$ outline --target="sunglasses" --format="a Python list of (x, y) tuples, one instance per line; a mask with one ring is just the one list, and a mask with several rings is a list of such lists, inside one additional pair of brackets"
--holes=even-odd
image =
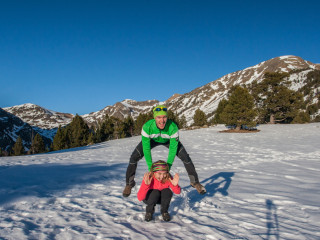
[(154, 111), (165, 111), (166, 113), (167, 109), (166, 107), (158, 107), (157, 109), (156, 107)]

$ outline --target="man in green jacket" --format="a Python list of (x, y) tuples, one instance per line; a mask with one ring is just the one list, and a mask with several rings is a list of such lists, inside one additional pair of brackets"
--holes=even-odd
[(197, 173), (191, 159), (183, 146), (179, 140), (179, 134), (177, 125), (172, 121), (167, 119), (167, 108), (162, 105), (158, 105), (153, 110), (154, 119), (150, 120), (143, 125), (141, 134), (142, 136), (142, 140), (134, 150), (130, 158), (130, 159), (126, 174), (126, 186), (123, 192), (123, 196), (127, 197), (131, 194), (131, 190), (135, 185), (134, 179), (138, 161), (144, 157), (146, 161), (149, 170), (150, 170), (152, 163), (151, 149), (157, 146), (162, 145), (169, 148), (169, 152), (167, 162), (171, 169), (175, 156), (178, 156), (182, 161), (190, 179), (190, 184), (201, 194), (206, 193), (206, 189), (200, 184)]

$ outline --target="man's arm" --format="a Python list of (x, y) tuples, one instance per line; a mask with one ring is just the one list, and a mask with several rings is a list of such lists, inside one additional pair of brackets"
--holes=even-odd
[(175, 138), (171, 138), (170, 140), (169, 151), (167, 163), (168, 163), (170, 170), (172, 165), (177, 152), (178, 143), (179, 141)]
[(150, 138), (145, 136), (144, 131), (143, 129), (142, 132), (142, 143), (144, 156), (148, 167), (149, 172), (150, 171), (152, 164), (152, 159), (150, 143)]
[(170, 126), (172, 127), (170, 135), (170, 140), (169, 151), (168, 158), (167, 162), (169, 166), (169, 169), (171, 169), (171, 167), (175, 158), (176, 154), (177, 154), (177, 150), (179, 141), (179, 133), (177, 125), (174, 123)]

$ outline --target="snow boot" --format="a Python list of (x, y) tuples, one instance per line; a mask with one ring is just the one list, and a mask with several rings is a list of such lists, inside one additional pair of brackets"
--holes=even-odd
[(131, 192), (131, 189), (135, 186), (135, 182), (133, 185), (126, 185), (123, 191), (123, 197), (127, 197), (130, 196)]
[(154, 213), (150, 213), (148, 211), (145, 215), (145, 221), (149, 222), (150, 221), (152, 220), (153, 214)]
[(202, 195), (206, 193), (206, 190), (204, 186), (203, 186), (199, 183), (191, 183), (191, 186), (195, 188), (197, 188), (195, 189), (199, 192), (198, 193)]
[(162, 213), (163, 220), (167, 222), (171, 220), (170, 216), (168, 212), (163, 212), (165, 213)]

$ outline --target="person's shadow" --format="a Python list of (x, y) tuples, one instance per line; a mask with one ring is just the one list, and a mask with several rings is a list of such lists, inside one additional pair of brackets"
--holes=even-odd
[(218, 192), (225, 196), (229, 195), (228, 191), (228, 187), (229, 188), (232, 181), (232, 177), (234, 176), (234, 172), (221, 172), (219, 173), (214, 175), (200, 182), (205, 187), (207, 192), (205, 194), (201, 195), (198, 193), (196, 189), (190, 186), (190, 185), (183, 188), (181, 189), (185, 190), (186, 194), (185, 196), (176, 196), (174, 201), (171, 204), (173, 208), (178, 207), (179, 209), (187, 207), (193, 208), (194, 207), (196, 203), (200, 202), (202, 199), (210, 197), (214, 197), (214, 195)]
[[(201, 182), (206, 189), (207, 192), (205, 194), (201, 195), (194, 189), (191, 187), (192, 190), (190, 192), (189, 191), (187, 196), (190, 200), (189, 205), (190, 203), (190, 207), (194, 207), (195, 203), (200, 202), (203, 198), (212, 197), (218, 192), (225, 196), (228, 196), (228, 188), (230, 187), (232, 180), (233, 175), (234, 177), (234, 172), (221, 172), (219, 173), (214, 175), (202, 181)], [(187, 187), (190, 188), (190, 186)]]
[(277, 240), (280, 239), (279, 228), (278, 218), (277, 213), (277, 208), (273, 201), (269, 199), (267, 199), (266, 202), (267, 213), (266, 214), (266, 219), (267, 235), (266, 233), (267, 239), (270, 239), (271, 236), (274, 236)]

